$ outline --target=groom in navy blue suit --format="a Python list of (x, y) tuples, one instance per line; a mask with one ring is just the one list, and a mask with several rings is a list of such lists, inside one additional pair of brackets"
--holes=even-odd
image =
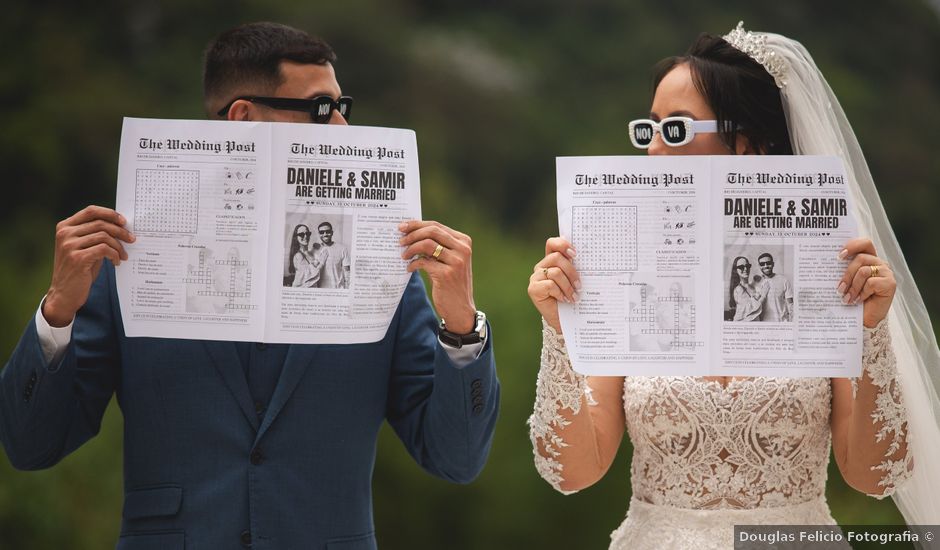
[[(443, 321), (439, 324), (429, 304), (421, 278), (414, 273), (384, 339), (362, 345), (282, 345), (125, 337), (111, 265), (128, 259), (122, 244), (135, 240), (121, 213), (92, 205), (58, 224), (52, 281), (48, 292), (0, 376), (0, 437), (12, 464), (19, 469), (47, 469), (98, 433), (106, 405), (115, 392), (125, 420), (124, 459), (125, 496), (119, 550), (314, 549), (375, 549), (371, 502), (371, 482), (378, 428), (387, 419), (414, 459), (429, 473), (461, 484), (471, 481), (481, 471), (488, 453), (498, 409), (499, 387), (485, 318), (473, 303), (469, 237), (433, 221), (412, 221), (401, 224), (404, 258), (414, 258), (408, 270), (425, 270), (432, 283), (432, 300)], [(210, 116), (235, 120), (346, 123), (352, 100), (344, 100), (332, 66), (335, 56), (329, 46), (299, 30), (272, 23), (254, 23), (226, 31), (206, 50), (205, 103)]]

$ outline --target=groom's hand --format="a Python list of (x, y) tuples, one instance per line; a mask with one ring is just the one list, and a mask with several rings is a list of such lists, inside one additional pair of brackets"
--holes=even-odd
[(399, 243), (405, 247), (401, 257), (405, 259), (412, 259), (408, 267), (408, 271), (424, 270), (428, 274), (432, 287), (432, 301), (439, 316), (446, 321), (447, 330), (456, 334), (468, 334), (474, 329), (476, 309), (473, 298), (471, 257), (472, 253), (472, 242), (470, 237), (435, 221), (410, 220), (400, 223), (399, 230), (404, 234)]
[(52, 280), (44, 301), (42, 313), (47, 322), (54, 327), (65, 326), (71, 322), (78, 310), (86, 301), (92, 284), (96, 277), (104, 260), (108, 259), (116, 265), (128, 258), (122, 243), (134, 243), (135, 237), (125, 228), (126, 219), (113, 209), (96, 206), (89, 206), (61, 222), (56, 227), (54, 260)]

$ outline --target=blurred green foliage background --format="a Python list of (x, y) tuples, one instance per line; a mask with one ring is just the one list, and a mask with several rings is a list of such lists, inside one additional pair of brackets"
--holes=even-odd
[[(524, 293), (532, 265), (542, 256), (544, 239), (557, 233), (554, 200), (554, 156), (562, 155), (634, 154), (625, 134), (625, 122), (649, 112), (649, 68), (660, 58), (682, 52), (700, 30), (724, 34), (742, 18), (750, 29), (775, 31), (801, 40), (813, 54), (853, 122), (897, 234), (931, 312), (940, 316), (940, 248), (932, 241), (940, 197), (940, 31), (937, 7), (924, 0), (751, 2), (564, 0), (346, 0), (342, 2), (302, 2), (294, 0), (36, 1), (13, 0), (0, 19), (0, 165), (5, 170), (0, 233), (0, 349), (8, 356), (48, 285), (55, 223), (89, 203), (113, 205), (121, 117), (201, 118), (201, 51), (218, 32), (245, 21), (274, 19), (325, 37), (338, 51), (337, 75), (345, 93), (356, 96), (356, 123), (416, 129), (420, 150), (425, 218), (442, 221), (474, 236), (475, 300), (491, 317), (504, 400), (488, 467), (476, 483), (462, 488), (428, 477), (414, 465), (389, 429), (382, 433), (374, 482), (377, 537), (384, 549), (606, 548), (609, 533), (622, 519), (629, 497), (629, 444), (625, 444), (607, 477), (593, 488), (568, 498), (554, 492), (534, 472), (525, 421), (532, 407), (540, 341), (540, 321)], [(102, 549), (115, 545), (122, 503), (121, 449), (123, 423), (117, 406), (111, 404), (101, 434), (50, 471), (17, 473), (0, 457), (0, 549)], [(889, 499), (880, 502), (851, 491), (831, 467), (828, 498), (840, 523), (894, 523), (902, 520)]]

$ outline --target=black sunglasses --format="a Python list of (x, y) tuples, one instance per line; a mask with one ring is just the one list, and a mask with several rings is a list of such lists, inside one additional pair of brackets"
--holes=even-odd
[(225, 117), (235, 101), (244, 100), (280, 110), (288, 110), (305, 112), (309, 113), (312, 122), (320, 124), (328, 123), (334, 110), (338, 111), (348, 123), (350, 119), (353, 98), (349, 96), (342, 96), (337, 100), (325, 95), (309, 99), (251, 96), (242, 96), (234, 99), (217, 113), (220, 116)]
[(740, 264), (736, 266), (735, 265), (735, 269), (740, 270), (749, 269), (751, 268), (751, 264), (747, 263), (749, 264)]
[(302, 231), (296, 233), (295, 236), (300, 237), (308, 237), (312, 234), (311, 233), (310, 231)]

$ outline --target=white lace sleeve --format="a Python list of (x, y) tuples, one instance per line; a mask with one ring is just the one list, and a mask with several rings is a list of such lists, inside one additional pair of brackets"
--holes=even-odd
[(543, 320), (543, 341), (540, 370), (537, 377), (536, 398), (532, 415), (528, 419), (536, 469), (541, 476), (558, 491), (568, 495), (576, 491), (563, 491), (560, 486), (563, 480), (562, 473), (563, 466), (557, 459), (560, 453), (560, 449), (568, 446), (556, 430), (571, 424), (560, 412), (566, 408), (576, 415), (581, 411), (582, 397), (590, 405), (596, 404), (592, 398), (590, 389), (587, 385), (585, 376), (577, 373), (573, 370), (565, 347), (564, 338)]
[[(863, 361), (863, 379), (868, 378), (877, 389), (874, 408), (871, 414), (871, 418), (877, 429), (876, 442), (890, 441), (882, 462), (870, 469), (883, 472), (879, 486), (884, 487), (884, 493), (869, 495), (880, 499), (892, 494), (898, 486), (911, 476), (912, 468), (912, 454), (907, 451), (908, 436), (907, 415), (901, 390), (897, 377), (897, 364), (891, 341), (886, 319), (872, 329), (864, 328)], [(857, 395), (859, 379), (852, 379), (853, 397)]]

